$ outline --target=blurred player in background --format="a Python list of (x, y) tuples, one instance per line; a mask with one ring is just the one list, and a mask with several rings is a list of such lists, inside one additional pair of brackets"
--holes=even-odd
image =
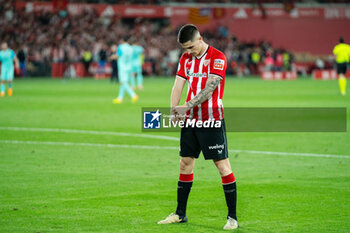
[(25, 77), (27, 76), (26, 71), (26, 61), (27, 53), (26, 49), (27, 50), (25, 46), (23, 45), (22, 45), (20, 50), (18, 51), (17, 56), (17, 57), (19, 61), (19, 66), (20, 70), (19, 75), (21, 77)]
[(142, 90), (143, 88), (143, 84), (142, 67), (141, 56), (144, 51), (143, 47), (138, 44), (136, 40), (134, 40), (132, 44), (133, 53), (132, 56), (132, 69), (131, 86), (134, 87), (135, 87), (135, 76), (137, 80), (137, 86), (139, 90)]
[(132, 48), (127, 42), (127, 38), (122, 38), (121, 43), (118, 47), (117, 52), (118, 69), (118, 73), (120, 85), (119, 93), (118, 97), (113, 100), (113, 103), (117, 104), (121, 104), (123, 100), (125, 92), (126, 92), (131, 96), (132, 100), (133, 104), (134, 103), (138, 100), (138, 96), (136, 94), (132, 89), (129, 84), (131, 74), (132, 64)]
[(339, 44), (334, 47), (333, 52), (336, 58), (338, 79), (340, 91), (341, 95), (346, 95), (346, 76), (345, 76), (350, 59), (350, 47), (349, 45), (344, 43), (344, 40), (341, 36), (339, 39)]
[(19, 62), (13, 50), (9, 48), (6, 42), (3, 42), (1, 45), (0, 57), (1, 67), (1, 90), (0, 95), (1, 97), (5, 96), (5, 82), (9, 83), (8, 84), (8, 96), (12, 96), (13, 92), (12, 88), (12, 84), (14, 77), (14, 61), (16, 69), (19, 69)]
[[(167, 224), (187, 222), (186, 210), (187, 202), (193, 181), (193, 170), (196, 159), (202, 150), (205, 160), (212, 160), (216, 166), (221, 176), (223, 188), (228, 209), (227, 221), (224, 229), (234, 229), (238, 228), (236, 212), (236, 184), (235, 180), (228, 157), (225, 123), (223, 117), (223, 110), (222, 99), (224, 90), (225, 78), (225, 73), (227, 66), (227, 60), (223, 53), (204, 42), (198, 30), (194, 25), (189, 24), (182, 27), (178, 34), (178, 41), (185, 51), (181, 57), (179, 63), (175, 81), (171, 95), (171, 102), (172, 114), (177, 115), (183, 115), (190, 111), (190, 119), (200, 120), (203, 122), (209, 120), (214, 121), (221, 121), (221, 127), (214, 130), (211, 128), (182, 128), (180, 140), (180, 172), (177, 191), (177, 208), (175, 214), (171, 214), (165, 219), (158, 222), (158, 224)], [(188, 88), (186, 104), (179, 107), (182, 92), (186, 82), (188, 81)]]
[(111, 64), (112, 71), (110, 79), (110, 80), (112, 83), (115, 77), (116, 81), (117, 83), (118, 81), (118, 69), (117, 58), (118, 60), (117, 51), (117, 47), (116, 45), (112, 45), (111, 48), (111, 55), (109, 56), (109, 60)]
[(98, 54), (99, 58), (98, 66), (96, 76), (96, 78), (104, 78), (105, 76), (106, 71), (107, 57), (107, 53), (105, 45), (102, 45), (102, 46)]

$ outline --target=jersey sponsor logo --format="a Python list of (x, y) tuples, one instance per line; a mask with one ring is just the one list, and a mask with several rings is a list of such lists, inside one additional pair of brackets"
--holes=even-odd
[(225, 61), (222, 59), (216, 59), (215, 58), (213, 67), (214, 69), (223, 70), (224, 68)]
[(207, 73), (201, 73), (197, 72), (199, 73), (194, 73), (190, 71), (187, 69), (187, 75), (193, 77), (202, 78), (206, 78), (207, 77)]
[(204, 60), (204, 66), (207, 67), (210, 62), (210, 58), (209, 60)]

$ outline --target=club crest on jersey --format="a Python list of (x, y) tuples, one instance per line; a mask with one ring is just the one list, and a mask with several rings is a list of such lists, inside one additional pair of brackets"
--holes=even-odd
[(208, 66), (209, 62), (210, 64), (210, 59), (208, 60), (204, 60), (204, 65), (205, 67)]
[(214, 69), (223, 70), (224, 68), (225, 61), (222, 59), (216, 59), (215, 58), (213, 67)]

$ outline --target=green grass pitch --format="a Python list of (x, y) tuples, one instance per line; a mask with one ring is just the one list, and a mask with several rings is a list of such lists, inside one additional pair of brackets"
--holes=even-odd
[[(144, 91), (139, 91), (140, 101), (133, 105), (128, 97), (122, 105), (113, 105), (111, 100), (117, 96), (118, 85), (105, 80), (69, 80), (35, 79), (15, 80), (13, 97), (0, 98), (0, 232), (145, 232), (192, 232), (224, 232), (222, 228), (226, 221), (226, 207), (220, 177), (213, 163), (202, 158), (197, 160), (194, 172), (194, 182), (188, 205), (188, 223), (175, 225), (156, 225), (157, 221), (162, 219), (175, 210), (179, 158), (177, 148), (179, 143), (175, 140), (156, 139), (139, 136), (149, 134), (141, 132), (141, 107), (169, 107), (173, 78), (146, 78)], [(244, 150), (230, 154), (230, 161), (237, 180), (238, 198), (238, 216), (240, 227), (237, 232), (350, 232), (350, 133), (228, 133), (228, 144), (230, 150)], [(225, 107), (345, 107), (350, 108), (350, 95), (343, 97), (339, 95), (336, 81), (316, 81), (309, 79), (290, 81), (265, 82), (256, 78), (239, 79), (227, 77), (223, 102)], [(294, 155), (251, 153), (246, 150), (298, 153)], [(38, 131), (36, 128), (82, 130), (86, 131)], [(157, 135), (179, 138), (179, 133), (162, 133)], [(319, 157), (318, 154), (345, 155), (344, 157)], [(106, 132), (122, 132), (131, 134), (121, 135)], [(311, 153), (317, 156), (304, 156), (299, 153)], [(155, 146), (170, 148), (151, 149)]]

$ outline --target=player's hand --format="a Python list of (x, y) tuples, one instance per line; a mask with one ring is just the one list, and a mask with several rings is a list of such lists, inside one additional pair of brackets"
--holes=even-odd
[(20, 74), (20, 70), (19, 66), (15, 66), (14, 70), (15, 74), (15, 75), (19, 75)]
[(174, 111), (175, 111), (177, 117), (178, 117), (183, 120), (185, 118), (186, 114), (189, 109), (189, 107), (185, 104), (186, 105), (176, 106)]
[(178, 117), (178, 114), (175, 109), (174, 106), (172, 109), (171, 107), (170, 114), (170, 120), (173, 122), (177, 122), (181, 119)]

